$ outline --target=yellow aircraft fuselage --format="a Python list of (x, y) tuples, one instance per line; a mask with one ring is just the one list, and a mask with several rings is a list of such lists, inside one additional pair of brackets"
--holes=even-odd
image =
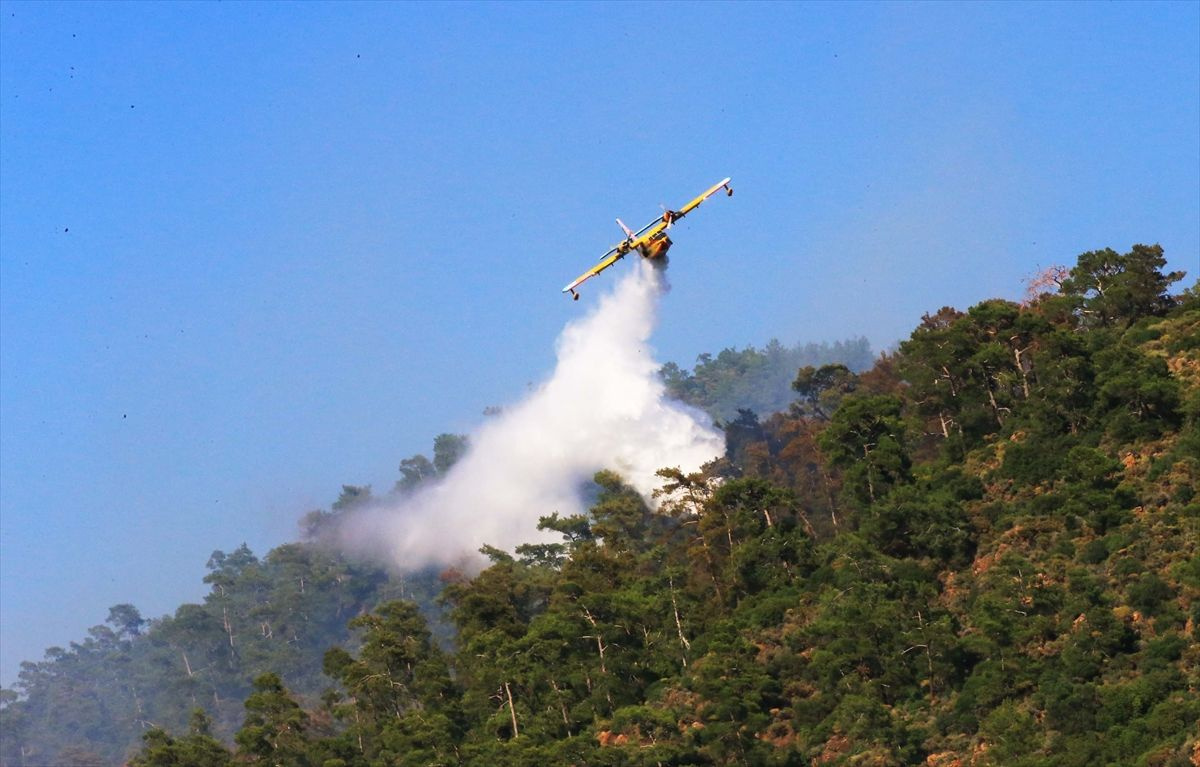
[(649, 259), (657, 259), (665, 256), (672, 244), (671, 239), (663, 232), (637, 248), (642, 256)]

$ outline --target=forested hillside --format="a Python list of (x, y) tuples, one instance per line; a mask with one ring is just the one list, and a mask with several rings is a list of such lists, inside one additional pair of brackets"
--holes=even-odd
[[(16, 690), (4, 690), (0, 715), (0, 765), (115, 765), (138, 747), (143, 734), (156, 726), (180, 732), (188, 727), (195, 709), (203, 708), (210, 732), (229, 740), (242, 723), (255, 676), (273, 670), (282, 675), (307, 706), (319, 706), (321, 693), (331, 685), (322, 668), (323, 654), (332, 644), (355, 642), (348, 621), (389, 600), (404, 599), (420, 604), (445, 641), (450, 635), (433, 600), (442, 587), (434, 570), (395, 576), (377, 565), (348, 559), (321, 543), (321, 531), (341, 516), (372, 501), (370, 488), (346, 486), (330, 510), (312, 511), (300, 521), (305, 540), (277, 547), (260, 559), (243, 544), (231, 552), (215, 551), (207, 563), (209, 592), (201, 604), (182, 604), (173, 614), (147, 621), (132, 604), (112, 606), (106, 622), (89, 629), (87, 639), (47, 650), (43, 662), (23, 662)], [(443, 435), (435, 442), (435, 458), (446, 469), (461, 446), (461, 437)], [(439, 474), (428, 459), (416, 456), (405, 461), (430, 465), (425, 481)]]
[[(89, 639), (27, 666), (3, 709), (3, 765), (112, 764), (124, 754), (116, 742), (142, 733), (134, 765), (677, 765), (1184, 765), (1200, 763), (1200, 469), (1200, 283), (1174, 297), (1160, 247), (1140, 246), (1084, 253), (1072, 269), (1048, 272), (1022, 304), (998, 299), (925, 315), (907, 340), (869, 368), (815, 361), (790, 372), (793, 402), (779, 412), (755, 411), (757, 399), (720, 411), (754, 368), (704, 359), (693, 373), (667, 368), (671, 388), (716, 411), (726, 430), (727, 454), (695, 475), (664, 468), (657, 512), (610, 471), (597, 474), (598, 498), (586, 516), (543, 516), (541, 526), (561, 534), (561, 543), (484, 550), (492, 564), (472, 579), (452, 570), (399, 580), (323, 551), (320, 532), (370, 498), (363, 488), (347, 488), (335, 508), (305, 518), (312, 541), (278, 548), (260, 561), (244, 548), (210, 560), (209, 597), (147, 627), (133, 608), (119, 605)], [(408, 458), (406, 479), (419, 484), (451, 463), (463, 443), (445, 436), (441, 462)], [(440, 643), (431, 636), (428, 607), (437, 589), (454, 641)], [(333, 637), (322, 657), (308, 637)]]

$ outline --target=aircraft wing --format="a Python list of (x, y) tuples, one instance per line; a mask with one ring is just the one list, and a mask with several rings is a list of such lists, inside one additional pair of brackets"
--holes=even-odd
[(619, 247), (614, 247), (606, 253), (597, 264), (562, 289), (564, 293), (569, 292), (574, 293), (576, 288), (582, 283), (611, 266), (625, 254), (619, 252)]
[(682, 207), (677, 213), (676, 220), (684, 216), (697, 207), (707, 199), (721, 189), (724, 188), (731, 194), (733, 190), (728, 186), (732, 178), (726, 178), (709, 189)]
[[(683, 218), (688, 213), (693, 210), (714, 194), (723, 188), (731, 192), (730, 182), (732, 178), (727, 178), (713, 186), (678, 210), (673, 212), (671, 223)], [(635, 247), (667, 228), (668, 224), (663, 217), (658, 217), (631, 235)]]
[(635, 249), (660, 232), (667, 227), (667, 223), (660, 217), (649, 223), (641, 229), (634, 233), (630, 241), (631, 247)]

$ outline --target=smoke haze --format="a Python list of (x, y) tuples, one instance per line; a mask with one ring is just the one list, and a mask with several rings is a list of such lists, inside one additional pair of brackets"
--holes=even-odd
[(705, 416), (667, 399), (647, 342), (655, 324), (657, 301), (663, 289), (663, 274), (640, 258), (588, 315), (567, 324), (557, 341), (557, 361), (553, 374), (524, 400), (505, 409), (470, 435), (470, 448), (442, 480), (392, 504), (372, 508), (350, 518), (342, 531), (343, 541), (349, 548), (385, 558), (403, 569), (459, 561), (486, 543), (508, 550), (521, 543), (558, 538), (557, 534), (535, 530), (539, 517), (556, 512), (566, 515), (584, 511), (579, 489), (600, 469), (614, 469), (647, 499), (660, 482), (654, 472), (669, 465), (691, 472), (723, 452), (723, 440)]

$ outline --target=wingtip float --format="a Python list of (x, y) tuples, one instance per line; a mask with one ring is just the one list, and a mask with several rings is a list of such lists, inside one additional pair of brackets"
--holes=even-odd
[(725, 178), (688, 203), (677, 211), (665, 210), (661, 216), (635, 232), (627, 226), (618, 217), (617, 223), (626, 234), (626, 238), (611, 248), (603, 255), (598, 263), (562, 289), (562, 293), (570, 293), (575, 301), (579, 299), (578, 287), (587, 280), (597, 275), (631, 252), (636, 251), (648, 259), (657, 259), (664, 256), (673, 243), (666, 233), (674, 223), (684, 217), (711, 196), (724, 189), (728, 196), (732, 196), (731, 178)]

